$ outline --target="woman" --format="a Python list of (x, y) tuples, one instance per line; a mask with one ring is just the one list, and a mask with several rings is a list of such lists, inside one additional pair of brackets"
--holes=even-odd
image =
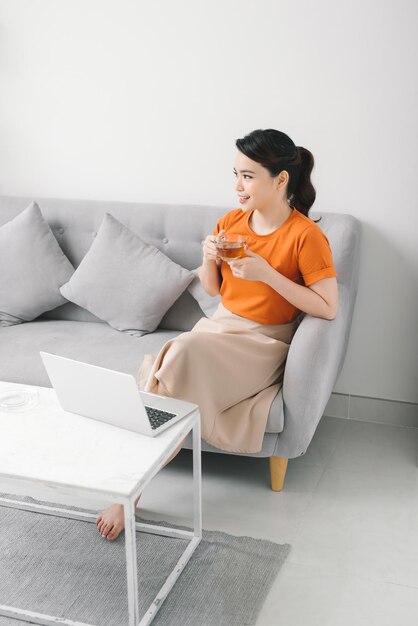
[[(312, 153), (302, 147), (297, 147), (287, 135), (274, 129), (256, 130), (236, 141), (237, 151), (234, 170), (237, 192), (241, 208), (229, 212), (219, 220), (212, 234), (207, 236), (203, 244), (203, 261), (199, 277), (203, 287), (209, 295), (221, 294), (223, 301), (210, 319), (202, 318), (190, 332), (184, 333), (165, 344), (157, 356), (146, 355), (139, 373), (139, 386), (147, 391), (195, 402), (200, 408), (203, 440), (221, 449), (236, 452), (258, 452), (261, 448), (270, 406), (281, 386), (287, 352), (300, 315), (304, 313), (330, 320), (336, 316), (338, 304), (336, 274), (328, 241), (318, 226), (307, 215), (316, 197), (310, 178), (314, 162)], [(100, 534), (113, 541), (124, 527), (123, 507), (115, 504), (99, 516), (96, 523)], [(225, 261), (220, 259), (216, 245), (217, 240), (230, 233), (241, 234), (247, 237), (245, 257)]]

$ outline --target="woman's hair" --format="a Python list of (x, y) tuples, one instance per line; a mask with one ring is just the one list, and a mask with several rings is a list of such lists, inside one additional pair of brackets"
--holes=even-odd
[(237, 149), (252, 160), (259, 163), (268, 170), (273, 177), (277, 176), (283, 169), (289, 173), (289, 179), (287, 191), (288, 200), (298, 211), (307, 216), (309, 211), (315, 200), (316, 193), (311, 181), (310, 177), (314, 164), (314, 158), (311, 152), (301, 146), (297, 147), (287, 134), (274, 129), (259, 129), (253, 131), (242, 138), (236, 140)]

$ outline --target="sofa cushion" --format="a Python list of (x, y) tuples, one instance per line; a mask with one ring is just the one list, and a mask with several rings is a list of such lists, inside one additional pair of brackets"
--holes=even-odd
[(49, 226), (36, 203), (31, 203), (26, 209), (0, 228), (0, 326), (8, 326), (32, 320), (41, 314), (66, 302), (58, 289), (69, 280), (75, 269), (62, 251)]
[(86, 309), (110, 324), (113, 328), (132, 334), (141, 335), (155, 330), (165, 313), (193, 279), (193, 274), (188, 270), (175, 263), (155, 247), (144, 242), (136, 235), (110, 214), (106, 214), (93, 244), (68, 283), (61, 288), (61, 293), (69, 300)]
[(44, 386), (51, 386), (40, 356), (40, 350), (50, 352), (96, 365), (136, 375), (144, 354), (157, 354), (165, 342), (178, 335), (178, 331), (165, 331), (159, 330), (139, 338), (115, 330), (106, 324), (57, 320), (39, 319), (29, 323), (0, 329), (0, 380)]
[[(42, 386), (51, 386), (50, 382), (39, 353), (42, 350), (133, 375), (136, 377), (139, 367), (145, 354), (157, 354), (164, 344), (178, 335), (178, 331), (157, 330), (140, 338), (116, 331), (107, 324), (73, 321), (40, 319), (24, 324), (0, 329), (0, 380)], [(283, 401), (281, 391), (273, 402), (269, 415), (266, 432), (277, 433), (283, 431)]]

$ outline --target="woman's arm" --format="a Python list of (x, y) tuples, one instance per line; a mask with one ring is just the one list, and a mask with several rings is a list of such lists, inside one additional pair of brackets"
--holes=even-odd
[(234, 276), (250, 280), (261, 281), (267, 284), (298, 309), (313, 316), (330, 320), (335, 318), (338, 310), (338, 290), (336, 278), (326, 278), (318, 281), (308, 287), (294, 282), (278, 272), (262, 257), (247, 249), (247, 257), (229, 263)]
[(219, 295), (222, 279), (219, 268), (216, 261), (210, 260), (204, 260), (200, 269), (199, 276), (203, 289), (211, 296)]
[(272, 268), (272, 271), (266, 283), (297, 308), (311, 315), (325, 319), (330, 320), (334, 319), (338, 310), (338, 291), (337, 282), (335, 277), (322, 279), (313, 284), (308, 287), (295, 283)]
[(212, 234), (206, 237), (203, 243), (203, 261), (199, 275), (200, 280), (203, 288), (210, 296), (214, 296), (220, 294), (220, 287), (222, 282), (222, 278), (220, 270), (221, 260), (218, 255), (214, 240), (215, 238)]

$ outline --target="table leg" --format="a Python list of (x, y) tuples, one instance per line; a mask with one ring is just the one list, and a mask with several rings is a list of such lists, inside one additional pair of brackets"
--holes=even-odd
[(127, 578), (128, 601), (129, 621), (129, 626), (138, 626), (139, 622), (138, 589), (137, 559), (136, 552), (136, 537), (135, 514), (135, 503), (131, 502), (124, 505), (125, 536), (126, 550)]
[(193, 428), (193, 496), (194, 518), (194, 536), (201, 539), (202, 535), (202, 504), (201, 487), (202, 483), (201, 474), (201, 438), (200, 414)]

